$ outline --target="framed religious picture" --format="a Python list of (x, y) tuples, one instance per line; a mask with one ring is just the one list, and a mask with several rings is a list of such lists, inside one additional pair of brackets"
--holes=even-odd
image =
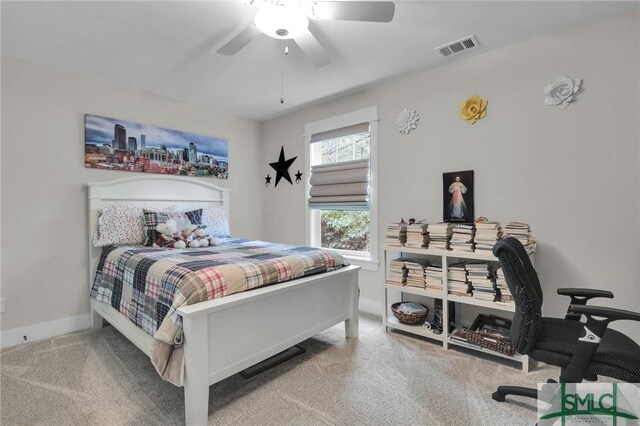
[(474, 189), (473, 184), (474, 174), (473, 170), (443, 173), (443, 220), (446, 222), (460, 222), (473, 223), (474, 219)]

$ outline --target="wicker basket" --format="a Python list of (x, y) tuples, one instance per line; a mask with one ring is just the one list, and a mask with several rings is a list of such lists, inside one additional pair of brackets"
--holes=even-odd
[(456, 330), (455, 335), (465, 339), (471, 344), (510, 356), (513, 356), (515, 352), (513, 346), (508, 338), (498, 337), (494, 335), (477, 331), (485, 325), (494, 325), (498, 324), (502, 325), (506, 324), (510, 329), (511, 321), (490, 315), (486, 315), (480, 314), (474, 321), (469, 329)]
[(407, 314), (403, 312), (398, 309), (402, 302), (398, 302), (391, 305), (391, 309), (394, 315), (401, 323), (408, 324), (417, 324), (424, 323), (427, 317), (429, 311), (428, 307), (421, 304), (419, 304), (427, 310), (423, 313), (411, 314)]

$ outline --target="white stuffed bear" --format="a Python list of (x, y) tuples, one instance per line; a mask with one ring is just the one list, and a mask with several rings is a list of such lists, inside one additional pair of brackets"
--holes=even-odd
[(209, 237), (205, 230), (201, 227), (198, 227), (194, 232), (195, 237), (196, 241), (198, 241), (200, 247), (206, 247), (210, 245)]
[(175, 248), (180, 249), (185, 248), (187, 244), (185, 239), (182, 233), (178, 231), (176, 221), (172, 220), (169, 220), (165, 223), (161, 223), (156, 226), (156, 231), (160, 234), (152, 246), (154, 247)]
[(203, 247), (202, 246), (196, 235), (196, 231), (200, 228), (198, 225), (189, 224), (183, 228), (181, 232), (185, 240), (188, 247), (193, 248)]
[(215, 246), (219, 245), (222, 241), (222, 240), (216, 237), (208, 237), (209, 245), (211, 246)]
[(215, 237), (209, 236), (206, 230), (206, 226), (200, 225), (194, 232), (195, 237), (199, 242), (199, 247), (216, 246), (221, 243), (221, 240)]

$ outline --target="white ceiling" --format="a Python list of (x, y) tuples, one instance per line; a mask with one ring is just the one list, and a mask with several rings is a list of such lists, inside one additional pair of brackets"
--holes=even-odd
[[(285, 67), (285, 103), (280, 105), (281, 42), (262, 35), (234, 56), (221, 56), (215, 50), (251, 23), (257, 10), (238, 1), (193, 1), (63, 2), (1, 1), (1, 45), (2, 53), (73, 72), (97, 77), (131, 87), (210, 107), (231, 113), (262, 120), (284, 114), (294, 109), (346, 93), (356, 91), (372, 84), (441, 65), (448, 62), (575, 25), (602, 16), (622, 12), (634, 2), (592, 1), (515, 1), (507, 2), (485, 1), (396, 1), (396, 18), (389, 24), (339, 21), (311, 21), (310, 29), (327, 51), (332, 61), (328, 66), (316, 70), (296, 46), (291, 46)], [(476, 35), (482, 47), (449, 60), (441, 57), (433, 48), (472, 34)]]

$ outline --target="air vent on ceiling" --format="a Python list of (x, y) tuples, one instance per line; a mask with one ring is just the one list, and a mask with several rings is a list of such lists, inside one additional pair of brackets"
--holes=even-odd
[(479, 46), (478, 42), (474, 35), (472, 35), (461, 39), (438, 47), (436, 49), (442, 56), (447, 57), (475, 48)]

